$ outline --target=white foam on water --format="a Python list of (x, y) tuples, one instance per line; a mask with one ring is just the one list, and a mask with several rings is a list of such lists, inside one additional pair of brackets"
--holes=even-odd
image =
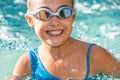
[(21, 4), (25, 3), (25, 0), (14, 0), (14, 4)]
[(0, 24), (7, 24), (9, 22), (7, 22), (2, 14), (2, 11), (0, 9)]
[(86, 14), (91, 14), (98, 13), (98, 11), (102, 11), (100, 12), (105, 11), (107, 11), (113, 9), (120, 9), (120, 4), (119, 6), (120, 2), (119, 0), (118, 1), (116, 0), (115, 1), (113, 0), (108, 1), (112, 3), (111, 5), (107, 5), (109, 4), (102, 2), (104, 3), (96, 3), (95, 0), (91, 6), (88, 2), (79, 3), (79, 1), (76, 1), (76, 3), (75, 8), (77, 9), (78, 13), (79, 11)]
[(96, 10), (100, 8), (102, 6), (100, 4), (96, 3), (92, 5), (91, 8), (92, 10)]
[(8, 27), (4, 26), (1, 26), (0, 29), (0, 39), (2, 39), (7, 40), (9, 35), (8, 31)]
[(5, 26), (1, 26), (0, 29), (0, 43), (1, 41), (0, 45), (0, 49), (5, 48), (3, 49), (14, 50), (25, 50), (29, 49), (28, 44), (29, 44), (29, 40), (27, 39), (22, 35), (18, 32), (12, 33), (11, 31), (10, 33), (10, 28)]
[(113, 3), (113, 5), (111, 5), (111, 9), (120, 9), (120, 0), (108, 0), (108, 1)]
[(24, 13), (20, 11), (18, 14), (21, 16), (25, 15), (24, 14)]
[(84, 3), (76, 3), (75, 7), (76, 7), (77, 10), (87, 14), (94, 13), (94, 11), (92, 11), (92, 9), (88, 7), (85, 7), (90, 4)]
[(120, 35), (120, 27), (119, 29), (120, 26), (117, 26), (113, 24), (105, 24), (101, 26), (100, 25), (100, 30), (101, 34), (105, 36), (110, 39), (115, 39), (115, 37)]

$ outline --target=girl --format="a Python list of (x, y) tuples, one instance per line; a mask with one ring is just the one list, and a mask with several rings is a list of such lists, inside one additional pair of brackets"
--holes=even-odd
[(104, 49), (96, 45), (85, 42), (71, 38), (70, 35), (72, 31), (72, 25), (75, 20), (74, 0), (28, 0), (28, 11), (25, 16), (26, 19), (30, 27), (34, 28), (36, 34), (41, 41), (42, 43), (39, 47), (29, 51), (29, 52), (22, 55), (17, 62), (13, 72), (13, 76), (11, 76), (11, 80), (16, 80), (21, 79), (19, 80), (25, 79), (26, 74), (27, 75), (32, 75), (33, 79), (36, 80), (64, 80), (68, 79), (89, 80), (98, 79), (95, 76), (99, 71), (106, 74), (106, 75), (116, 77), (120, 77), (120, 63), (116, 61), (116, 59), (112, 56)]

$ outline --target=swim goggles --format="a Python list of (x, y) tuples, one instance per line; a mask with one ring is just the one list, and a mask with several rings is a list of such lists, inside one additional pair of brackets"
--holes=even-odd
[(45, 8), (40, 8), (34, 11), (29, 11), (28, 9), (28, 13), (27, 11), (28, 15), (30, 15), (32, 17), (34, 17), (40, 20), (46, 21), (50, 19), (51, 17), (56, 16), (60, 19), (64, 19), (68, 18), (73, 15), (75, 14), (75, 10), (74, 9), (67, 6), (63, 6), (59, 8), (58, 8), (56, 12), (55, 13), (50, 10), (51, 9)]

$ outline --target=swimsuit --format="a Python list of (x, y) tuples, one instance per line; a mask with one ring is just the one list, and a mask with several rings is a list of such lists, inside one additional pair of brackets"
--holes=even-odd
[[(40, 59), (38, 55), (38, 48), (36, 48), (34, 49), (29, 51), (31, 66), (33, 79), (36, 80), (61, 80), (61, 79), (54, 76), (49, 73), (45, 68)], [(91, 49), (94, 44), (90, 44), (88, 48), (87, 57), (86, 56), (87, 66), (87, 70), (86, 75), (84, 80), (96, 80), (96, 79), (95, 75), (93, 79), (92, 77), (90, 78), (89, 79), (90, 67), (90, 53)]]

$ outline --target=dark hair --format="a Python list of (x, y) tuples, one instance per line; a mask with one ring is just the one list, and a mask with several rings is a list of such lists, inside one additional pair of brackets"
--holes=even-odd
[(75, 0), (72, 0), (72, 4), (74, 8), (74, 6)]

